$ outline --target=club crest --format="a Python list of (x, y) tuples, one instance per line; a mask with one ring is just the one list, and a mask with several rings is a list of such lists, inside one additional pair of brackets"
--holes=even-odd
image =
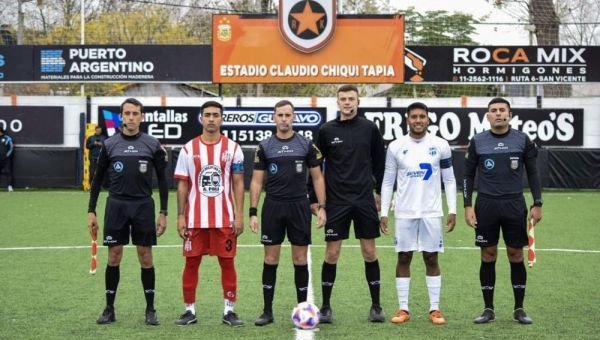
[(280, 0), (279, 13), (278, 19), (280, 32), (287, 43), (291, 46), (299, 51), (306, 53), (311, 53), (316, 51), (325, 46), (333, 36), (335, 28), (336, 16), (336, 0)]

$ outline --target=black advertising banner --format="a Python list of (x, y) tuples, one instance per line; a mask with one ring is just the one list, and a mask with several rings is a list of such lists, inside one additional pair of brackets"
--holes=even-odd
[(0, 124), (13, 139), (16, 145), (38, 144), (45, 145), (63, 144), (64, 132), (64, 108), (51, 106), (0, 106)]
[[(144, 119), (141, 125), (141, 130), (159, 139), (162, 144), (177, 145), (182, 145), (200, 134), (202, 130), (200, 123), (200, 107), (169, 107), (145, 106)], [(273, 107), (226, 107), (223, 116), (222, 133), (243, 146), (254, 146), (263, 140), (273, 135), (274, 131), (274, 123), (272, 119)], [(314, 138), (319, 128), (326, 120), (326, 108), (309, 108), (295, 107), (296, 118), (294, 125), (294, 130), (310, 139)], [(120, 126), (119, 106), (98, 106), (99, 123), (108, 136), (112, 136)]]
[[(513, 108), (513, 117), (510, 122), (511, 127), (525, 133), (536, 143), (541, 146), (583, 146), (583, 122), (584, 116), (583, 109), (557, 108), (540, 109), (528, 108), (521, 109)], [(490, 128), (489, 122), (486, 117), (487, 108), (435, 108), (429, 107), (430, 125), (428, 129), (429, 132), (447, 140), (451, 146), (466, 146), (472, 136)], [(387, 145), (392, 141), (407, 133), (407, 128), (405, 114), (406, 108), (359, 108), (359, 113), (376, 124), (379, 128)]]
[(194, 82), (211, 82), (212, 49), (210, 45), (62, 45), (52, 46), (35, 46), (33, 54), (34, 72), (34, 80), (46, 82)]
[(0, 46), (0, 83), (5, 82), (32, 81), (33, 79), (33, 47), (27, 46)]
[(568, 84), (592, 82), (600, 82), (600, 74), (600, 46), (442, 46), (406, 46), (405, 51), (405, 82), (419, 82), (438, 83), (442, 82), (467, 83), (562, 83)]

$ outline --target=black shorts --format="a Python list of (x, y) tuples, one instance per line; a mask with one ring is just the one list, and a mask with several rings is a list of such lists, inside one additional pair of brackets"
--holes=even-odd
[(122, 200), (108, 197), (106, 204), (103, 234), (103, 244), (106, 246), (121, 245), (125, 245), (129, 244), (129, 237), (131, 233), (132, 244), (142, 246), (151, 246), (157, 244), (154, 200), (150, 197), (133, 200)]
[(332, 241), (348, 239), (349, 235), (350, 223), (353, 221), (355, 237), (358, 239), (374, 239), (380, 237), (379, 220), (374, 198), (361, 204), (347, 205), (339, 205), (328, 202), (326, 206), (327, 220), (325, 228), (325, 241)]
[(308, 199), (292, 202), (280, 202), (266, 198), (264, 201), (261, 216), (261, 243), (265, 245), (277, 245), (283, 243), (286, 233), (291, 244), (299, 246), (305, 246), (311, 244), (311, 214), (310, 205)]
[(507, 247), (520, 248), (528, 245), (527, 224), (527, 216), (528, 212), (525, 200), (523, 196), (512, 198), (495, 198), (483, 197), (480, 195), (476, 198), (475, 211), (477, 222), (475, 245), (481, 247), (494, 246), (498, 244), (500, 230), (502, 230), (503, 238)]

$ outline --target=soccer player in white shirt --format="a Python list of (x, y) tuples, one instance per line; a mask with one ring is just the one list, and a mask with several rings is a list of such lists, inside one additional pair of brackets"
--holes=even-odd
[(217, 256), (220, 267), (224, 301), (223, 323), (234, 327), (244, 325), (234, 311), (234, 303), (237, 297), (237, 277), (234, 262), (234, 258), (236, 254), (237, 238), (243, 231), (244, 171), (244, 159), (242, 150), (238, 144), (221, 134), (220, 129), (223, 122), (223, 105), (214, 101), (208, 101), (201, 106), (202, 134), (188, 142), (182, 149), (179, 155), (175, 171), (175, 177), (178, 181), (177, 203), (178, 207), (178, 232), (183, 241), (183, 254), (186, 260), (182, 278), (183, 295), (186, 311), (174, 322), (182, 327), (196, 322), (195, 303), (199, 267), (203, 255)]
[(429, 318), (433, 324), (445, 324), (446, 322), (440, 311), (439, 305), (441, 286), (441, 274), (438, 262), (438, 252), (444, 252), (442, 219), (443, 215), (441, 184), (442, 180), (445, 188), (448, 211), (447, 222), (448, 232), (453, 231), (456, 221), (456, 183), (453, 171), (451, 149), (447, 141), (428, 133), (427, 129), (429, 124), (428, 109), (424, 103), (416, 102), (407, 107), (407, 123), (410, 133), (390, 143), (387, 152), (384, 177), (381, 193), (381, 232), (388, 234), (388, 213), (392, 198), (395, 180), (397, 185), (394, 214), (395, 218), (395, 246), (398, 257), (396, 269), (396, 285), (400, 308), (391, 320), (393, 323), (402, 324), (410, 319), (408, 303), (410, 276), (410, 267), (413, 251), (422, 252), (426, 270), (426, 282), (429, 294), (430, 304)]

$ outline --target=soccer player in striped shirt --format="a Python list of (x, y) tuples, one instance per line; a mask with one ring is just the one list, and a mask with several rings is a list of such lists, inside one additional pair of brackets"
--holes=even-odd
[(410, 319), (408, 303), (410, 278), (410, 266), (414, 250), (422, 252), (426, 270), (426, 283), (430, 299), (429, 318), (433, 324), (445, 324), (445, 320), (440, 311), (441, 274), (437, 254), (444, 251), (442, 220), (443, 214), (441, 184), (443, 180), (448, 210), (447, 222), (448, 232), (452, 231), (456, 223), (456, 197), (457, 193), (455, 177), (453, 171), (451, 150), (447, 141), (426, 132), (429, 122), (427, 105), (416, 101), (407, 107), (407, 121), (409, 133), (394, 141), (388, 146), (381, 196), (381, 230), (386, 235), (388, 231), (388, 214), (393, 192), (394, 182), (397, 182), (395, 214), (395, 247), (398, 254), (396, 270), (396, 285), (400, 308), (391, 320), (395, 324), (402, 324)]
[(175, 323), (182, 326), (197, 323), (195, 307), (199, 268), (203, 255), (217, 256), (222, 273), (221, 277), (224, 300), (223, 323), (236, 327), (243, 324), (234, 311), (234, 306), (237, 296), (237, 277), (234, 262), (234, 258), (236, 254), (237, 238), (243, 231), (244, 171), (244, 159), (241, 146), (220, 133), (220, 128), (223, 122), (223, 105), (214, 101), (208, 101), (201, 106), (202, 134), (188, 142), (182, 149), (179, 155), (175, 171), (175, 177), (178, 181), (177, 199), (178, 209), (178, 232), (183, 241), (183, 254), (186, 260), (182, 278), (183, 296), (186, 310)]

